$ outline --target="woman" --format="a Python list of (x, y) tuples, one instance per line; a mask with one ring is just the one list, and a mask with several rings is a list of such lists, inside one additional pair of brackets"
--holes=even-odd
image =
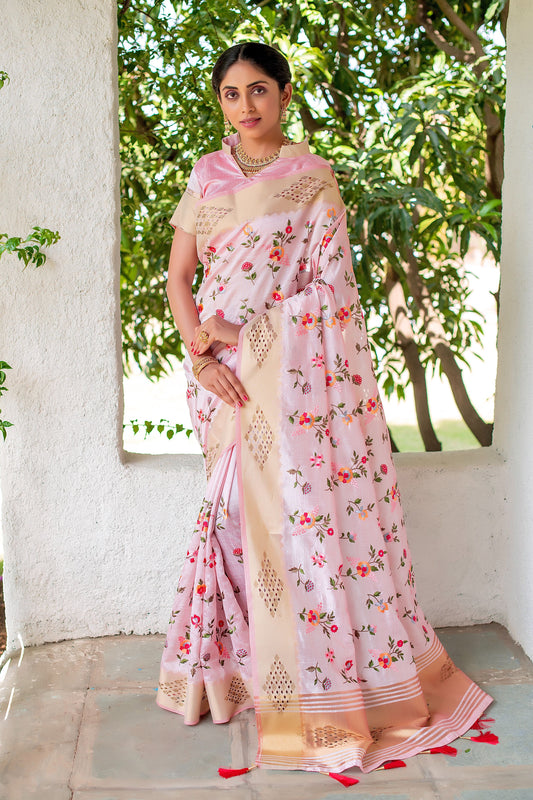
[[(257, 766), (318, 771), (343, 770), (356, 764), (366, 773), (388, 760), (402, 758), (452, 741), (472, 726), (492, 700), (453, 665), (418, 605), (390, 444), (377, 387), (351, 262), (345, 212), (330, 165), (308, 151), (307, 143), (289, 144), (280, 126), (292, 93), (288, 63), (277, 51), (259, 43), (246, 43), (229, 48), (218, 60), (212, 76), (213, 87), (226, 119), (238, 132), (224, 139), (222, 150), (203, 156), (193, 169), (187, 189), (171, 221), (175, 228), (168, 278), (168, 296), (177, 325), (189, 351), (185, 361), (191, 416), (204, 453), (208, 480), (207, 491), (180, 580), (162, 661), (158, 703), (194, 724), (210, 709), (214, 722), (224, 722), (245, 708), (255, 707), (259, 741)], [(195, 301), (191, 289), (199, 257), (205, 273)]]

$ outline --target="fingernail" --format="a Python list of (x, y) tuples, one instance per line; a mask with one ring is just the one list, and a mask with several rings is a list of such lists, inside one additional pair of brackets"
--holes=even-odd
[(244, 396), (244, 400), (247, 401), (250, 399), (245, 395)]

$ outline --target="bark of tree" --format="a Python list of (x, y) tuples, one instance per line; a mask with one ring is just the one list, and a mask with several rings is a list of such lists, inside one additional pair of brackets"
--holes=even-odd
[(446, 333), (436, 310), (433, 305), (430, 294), (420, 275), (418, 260), (410, 248), (407, 254), (407, 260), (404, 266), (410, 291), (421, 315), (424, 327), (435, 355), (440, 361), (444, 373), (448, 379), (455, 402), (460, 413), (466, 424), (482, 446), (489, 446), (492, 442), (492, 435), (493, 425), (485, 422), (480, 416), (472, 404), (463, 381), (461, 370), (447, 340)]
[(397, 343), (403, 354), (413, 388), (416, 413), (418, 425), (424, 445), (426, 451), (442, 451), (442, 445), (435, 432), (431, 419), (428, 398), (425, 370), (420, 360), (418, 348), (409, 318), (405, 296), (400, 279), (393, 269), (388, 268), (385, 280), (385, 289), (389, 306), (393, 320)]
[[(436, 0), (437, 4), (446, 18), (471, 45), (471, 49), (465, 50), (450, 43), (440, 31), (436, 29), (432, 21), (428, 16), (427, 0), (418, 0), (416, 21), (424, 30), (429, 39), (442, 51), (463, 63), (472, 64), (475, 75), (480, 78), (488, 67), (485, 50), (481, 41), (476, 31), (471, 29), (452, 8), (446, 0)], [(483, 108), (483, 117), (486, 129), (486, 148), (485, 171), (487, 187), (495, 198), (501, 199), (502, 195), (503, 172), (503, 133), (499, 116), (489, 102), (485, 101)], [(502, 30), (505, 35), (508, 6), (508, 2), (502, 13)]]

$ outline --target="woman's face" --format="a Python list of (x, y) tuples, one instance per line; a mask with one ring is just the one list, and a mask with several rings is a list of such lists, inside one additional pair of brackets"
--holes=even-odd
[(293, 89), (289, 83), (282, 92), (276, 81), (268, 76), (249, 61), (238, 61), (229, 68), (220, 85), (220, 105), (230, 122), (240, 135), (242, 141), (251, 140), (259, 141), (281, 137), (280, 113), (281, 105), (288, 105)]

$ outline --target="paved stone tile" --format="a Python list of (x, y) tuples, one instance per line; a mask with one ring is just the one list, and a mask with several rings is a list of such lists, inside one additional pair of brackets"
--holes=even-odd
[(498, 789), (493, 791), (485, 789), (468, 791), (462, 791), (454, 796), (454, 800), (532, 800), (533, 796), (533, 787), (522, 789)]
[(481, 625), (464, 628), (446, 628), (438, 629), (437, 633), (443, 645), (455, 663), (474, 680), (478, 680), (490, 673), (505, 671), (508, 678), (516, 671), (528, 670), (533, 679), (533, 666), (522, 650), (511, 638), (508, 633), (502, 626), (493, 623), (488, 625)]
[[(82, 715), (85, 693), (81, 691), (39, 691), (31, 694), (26, 690), (20, 692), (15, 688), (10, 706), (2, 715), (8, 717), (2, 721), (1, 738), (2, 746), (0, 756), (0, 785), (9, 800), (19, 797), (24, 798), (46, 786), (67, 787), (75, 751), (75, 745)], [(57, 798), (62, 797), (58, 789)]]
[[(83, 790), (74, 792), (72, 800), (178, 800), (182, 798), (188, 800), (207, 800), (215, 792), (225, 794), (228, 800), (254, 800), (252, 791), (249, 787), (221, 786), (214, 788), (187, 788), (183, 793), (177, 792), (175, 788), (170, 790), (131, 789), (121, 790)], [(232, 783), (226, 781), (223, 783)]]
[[(335, 781), (324, 776), (320, 786), (311, 787), (307, 781), (298, 788), (285, 786), (281, 781), (258, 787), (254, 786), (254, 800), (307, 800), (344, 800), (352, 796), (358, 800), (434, 800), (438, 797), (429, 786), (417, 785), (411, 785), (402, 791), (389, 777), (389, 787), (366, 787), (362, 788), (360, 784), (346, 788), (337, 782), (338, 790), (335, 786)], [(315, 776), (315, 780), (319, 781), (319, 776)]]
[(87, 639), (80, 639), (48, 644), (37, 647), (28, 647), (7, 657), (0, 674), (2, 686), (17, 686), (19, 691), (38, 693), (50, 689), (86, 689), (88, 682), (96, 647), (95, 640)]
[(131, 685), (149, 685), (157, 686), (159, 677), (159, 668), (165, 640), (164, 635), (142, 636), (133, 635), (129, 636), (112, 636), (99, 639), (98, 653), (90, 679), (91, 687), (102, 688), (119, 688)]
[(59, 785), (45, 786), (40, 783), (36, 786), (28, 787), (28, 776), (20, 776), (16, 779), (12, 779), (8, 786), (0, 786), (0, 800), (71, 800), (71, 790), (65, 785)]
[(243, 756), (239, 724), (214, 725), (208, 717), (196, 726), (184, 726), (181, 716), (160, 709), (155, 703), (155, 692), (141, 691), (104, 692), (96, 690), (88, 695), (72, 778), (72, 787), (78, 790), (93, 788), (164, 788), (218, 784), (222, 780), (217, 774), (218, 766), (228, 766), (234, 760), (242, 764)]

